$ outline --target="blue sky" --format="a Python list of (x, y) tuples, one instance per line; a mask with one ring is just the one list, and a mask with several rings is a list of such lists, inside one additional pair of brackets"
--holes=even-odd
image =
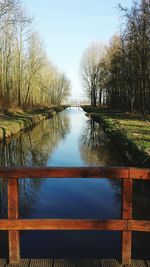
[(61, 0), (22, 0), (29, 14), (34, 18), (34, 30), (38, 31), (43, 41), (49, 57), (58, 68), (66, 73), (72, 84), (72, 99), (79, 99), (83, 96), (79, 73), (81, 57), (84, 51), (90, 44), (90, 43), (99, 41), (105, 44), (108, 43), (113, 34), (119, 31), (119, 26), (121, 22), (121, 17), (119, 16), (119, 12), (117, 8), (118, 3), (120, 2), (125, 6), (130, 6), (133, 0)]

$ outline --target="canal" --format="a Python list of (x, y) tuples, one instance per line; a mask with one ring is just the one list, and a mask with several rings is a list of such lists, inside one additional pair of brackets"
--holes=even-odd
[[(0, 166), (63, 166), (67, 167), (72, 166), (125, 166), (125, 163), (111, 143), (98, 123), (94, 122), (91, 118), (87, 117), (82, 109), (74, 108), (69, 108), (50, 119), (42, 122), (33, 129), (23, 132), (6, 143), (0, 143)], [(27, 180), (20, 179), (19, 183), (20, 207), (20, 218), (63, 218), (116, 219), (121, 218), (121, 182), (117, 180), (79, 179), (25, 179)], [(92, 231), (27, 231), (21, 233), (21, 257), (40, 258), (62, 257), (81, 258), (97, 257), (104, 258), (119, 258), (121, 254), (121, 232)], [(150, 185), (148, 181), (146, 184), (139, 182), (134, 185), (134, 205), (133, 214), (135, 219), (150, 219)], [(134, 233), (133, 240), (133, 258), (147, 258), (150, 254), (150, 234)], [(1, 179), (0, 196), (0, 218), (6, 218), (7, 210), (7, 197), (6, 182)], [(1, 243), (0, 257), (5, 257), (7, 249), (7, 233), (0, 233), (0, 245)]]

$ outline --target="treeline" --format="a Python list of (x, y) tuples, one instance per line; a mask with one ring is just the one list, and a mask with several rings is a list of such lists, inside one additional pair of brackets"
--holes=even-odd
[(32, 30), (33, 26), (32, 20), (26, 13), (20, 1), (18, 0), (0, 0), (0, 109), (3, 113), (13, 106), (23, 108), (39, 106), (43, 106), (58, 105), (68, 97), (70, 93), (70, 82), (65, 75), (58, 70), (48, 58), (46, 52), (38, 34)]
[(119, 7), (124, 18), (124, 23), (121, 28), (120, 33), (111, 39), (109, 46), (103, 47), (98, 44), (93, 44), (86, 50), (81, 63), (81, 71), (84, 87), (87, 95), (91, 100), (91, 105), (95, 106), (97, 103), (106, 105), (112, 108), (132, 112), (139, 112), (145, 115), (145, 114), (150, 113), (150, 1), (142, 0), (140, 4), (134, 2), (132, 7), (130, 10), (122, 7), (121, 4)]

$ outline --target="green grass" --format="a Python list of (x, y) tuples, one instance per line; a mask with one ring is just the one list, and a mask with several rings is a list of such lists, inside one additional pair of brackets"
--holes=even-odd
[[(90, 113), (97, 121), (99, 117), (100, 122), (105, 124), (104, 127), (109, 136), (116, 140), (115, 144), (122, 142), (124, 142), (124, 147), (122, 143), (121, 145), (121, 149), (127, 151), (132, 154), (132, 158), (136, 158), (136, 162), (138, 161), (138, 157), (141, 158), (141, 161), (138, 163), (141, 164), (140, 162), (144, 162), (145, 160), (143, 160), (140, 154), (140, 152), (143, 153), (144, 157), (146, 157), (147, 162), (147, 158), (150, 158), (150, 116), (145, 117), (141, 116), (138, 114), (131, 114), (127, 113), (115, 112), (111, 110), (104, 109), (97, 107), (94, 108), (92, 107), (87, 106), (82, 108), (89, 113)], [(139, 154), (138, 153), (139, 150)]]
[(120, 128), (121, 130), (125, 131), (126, 135), (135, 143), (140, 150), (143, 150), (149, 153), (150, 145), (150, 123), (149, 118), (146, 118), (133, 116), (130, 114), (111, 114), (108, 112), (103, 115), (105, 118), (110, 120), (110, 122), (115, 124), (118, 129)]
[(24, 129), (30, 128), (37, 124), (40, 121), (46, 118), (52, 117), (54, 115), (58, 112), (63, 110), (63, 109), (67, 107), (59, 106), (58, 107), (48, 108), (40, 108), (32, 110), (28, 112), (27, 112), (20, 110), (11, 110), (6, 114), (1, 114), (0, 117), (0, 141), (6, 138), (10, 138), (11, 136), (16, 134), (20, 131)]

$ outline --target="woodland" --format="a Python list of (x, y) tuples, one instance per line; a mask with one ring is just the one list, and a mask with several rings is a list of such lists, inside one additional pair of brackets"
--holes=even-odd
[(5, 114), (8, 110), (17, 108), (22, 109), (32, 109), (36, 107), (47, 107), (59, 105), (70, 95), (70, 91), (71, 85), (69, 80), (64, 73), (61, 72), (49, 59), (43, 44), (38, 32), (34, 31), (34, 23), (32, 18), (27, 13), (21, 2), (18, 0), (1, 0), (0, 3), (0, 112)]
[(143, 115), (150, 114), (150, 1), (146, 0), (141, 0), (140, 3), (134, 1), (130, 10), (119, 5), (120, 15), (122, 20), (122, 24), (120, 27), (120, 32), (112, 37), (108, 46), (104, 46), (99, 43), (92, 43), (85, 51), (81, 60), (81, 74), (84, 90), (87, 96), (91, 102), (91, 106), (101, 105), (105, 105), (110, 108), (121, 111), (134, 113), (137, 112)]

